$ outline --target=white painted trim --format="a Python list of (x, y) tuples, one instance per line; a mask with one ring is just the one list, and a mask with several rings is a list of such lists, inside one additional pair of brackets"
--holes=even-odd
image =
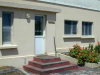
[(16, 8), (25, 9), (36, 10), (43, 11), (54, 12), (57, 13), (62, 11), (59, 9), (48, 7), (38, 6), (25, 4), (18, 3), (10, 2), (6, 2), (0, 1), (0, 6), (3, 7), (7, 7)]
[(49, 55), (55, 55), (55, 53), (46, 53)]
[(57, 48), (57, 50), (64, 49), (68, 49), (66, 48)]
[(75, 39), (73, 38), (84, 39), (94, 39), (96, 37), (92, 35), (88, 36), (89, 35), (83, 36), (71, 35), (64, 35), (63, 38), (73, 39), (71, 38)]
[(82, 36), (81, 39), (94, 39), (96, 37), (94, 36)]
[(73, 35), (67, 35), (69, 36), (65, 35), (64, 34), (63, 38), (81, 38), (81, 36)]
[(0, 60), (6, 59), (10, 59), (19, 58), (31, 57), (34, 57), (36, 55), (27, 55), (23, 56), (11, 56), (7, 57), (9, 56), (6, 56), (2, 57), (4, 56), (0, 57)]
[(1, 45), (0, 48), (2, 50), (6, 49), (10, 49), (17, 48), (17, 45), (16, 45), (4, 44), (6, 45)]

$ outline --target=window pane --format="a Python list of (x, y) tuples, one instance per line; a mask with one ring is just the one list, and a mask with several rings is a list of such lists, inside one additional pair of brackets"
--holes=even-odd
[(89, 27), (89, 35), (93, 34), (92, 33), (92, 23)]
[(9, 13), (3, 12), (3, 26), (11, 26), (11, 14)]
[(65, 24), (65, 34), (71, 34), (71, 25), (67, 24)]
[(82, 22), (82, 35), (91, 35), (92, 33), (92, 22)]
[(90, 33), (88, 31), (89, 27), (87, 21), (85, 24), (85, 35), (88, 35)]
[(65, 21), (65, 32), (63, 33), (68, 34), (76, 34), (77, 32), (77, 21)]
[(88, 23), (88, 35), (91, 35), (92, 33), (92, 23)]
[(12, 17), (11, 13), (5, 12), (3, 12), (2, 15), (2, 40), (3, 44), (7, 43), (11, 43), (11, 17), (12, 19), (11, 15)]
[(35, 16), (35, 35), (43, 35), (43, 16)]
[(73, 29), (72, 27), (73, 31), (72, 29), (72, 34), (76, 34), (77, 30), (77, 22), (75, 21), (74, 20), (72, 26), (73, 24)]
[(82, 35), (85, 35), (85, 25), (83, 21), (82, 26)]
[(12, 42), (11, 41), (11, 27), (3, 27), (3, 35), (2, 33), (3, 40), (3, 44), (8, 43)]

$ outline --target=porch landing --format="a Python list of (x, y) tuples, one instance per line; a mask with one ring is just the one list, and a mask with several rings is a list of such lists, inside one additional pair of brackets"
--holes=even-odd
[(56, 56), (52, 56), (46, 55), (40, 55), (35, 57), (38, 57), (36, 58), (45, 59), (51, 59), (58, 58)]

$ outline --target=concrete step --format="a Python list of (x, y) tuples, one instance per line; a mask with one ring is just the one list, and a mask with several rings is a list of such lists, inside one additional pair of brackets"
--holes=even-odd
[(48, 75), (50, 73), (62, 72), (67, 70), (71, 70), (76, 69), (79, 67), (76, 65), (74, 65), (70, 64), (72, 65), (61, 66), (53, 68), (45, 69), (38, 68), (30, 65), (27, 65), (23, 66), (24, 69), (30, 72), (41, 75)]
[(50, 62), (54, 62), (61, 61), (60, 57), (51, 56), (45, 55), (41, 55), (43, 56), (38, 56), (34, 57), (34, 61), (46, 63)]
[(45, 63), (41, 62), (33, 61), (29, 61), (29, 65), (43, 69), (52, 68), (60, 66), (69, 65), (70, 65), (70, 62), (68, 61), (64, 61), (52, 62)]

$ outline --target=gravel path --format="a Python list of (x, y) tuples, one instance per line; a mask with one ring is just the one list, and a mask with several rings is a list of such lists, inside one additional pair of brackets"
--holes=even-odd
[[(59, 73), (53, 73), (49, 75), (100, 75), (100, 68), (86, 68), (83, 70), (79, 70), (79, 71), (77, 70), (73, 70)], [(32, 73), (27, 73), (26, 71), (26, 74), (24, 70), (25, 75), (37, 75)]]
[(100, 68), (96, 68), (90, 69), (92, 68), (86, 68), (85, 70), (75, 71), (68, 71), (60, 73), (59, 75), (100, 75)]

